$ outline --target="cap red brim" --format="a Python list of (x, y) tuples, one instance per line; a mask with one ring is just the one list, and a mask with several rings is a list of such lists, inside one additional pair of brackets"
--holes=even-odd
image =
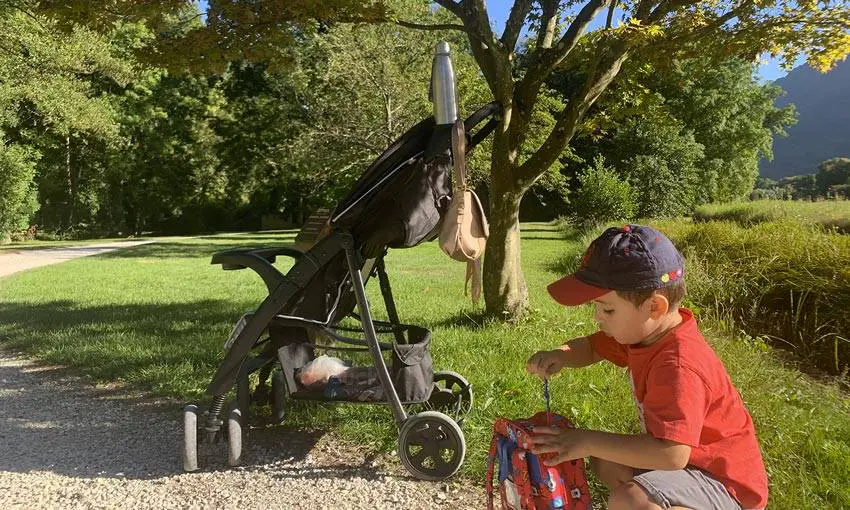
[(590, 285), (579, 280), (573, 275), (569, 275), (548, 285), (547, 290), (554, 300), (560, 304), (566, 306), (575, 306), (587, 303), (604, 295), (612, 290)]

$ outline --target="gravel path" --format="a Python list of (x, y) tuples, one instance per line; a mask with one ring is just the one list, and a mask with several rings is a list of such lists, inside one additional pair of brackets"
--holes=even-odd
[(124, 248), (157, 242), (153, 240), (143, 240), (141, 241), (123, 241), (97, 244), (75, 247), (65, 247), (4, 252), (0, 253), (0, 278), (20, 271), (62, 262), (76, 258), (100, 254)]
[(435, 483), (418, 481), (404, 475), (396, 457), (373, 459), (356, 447), (321, 432), (298, 431), (281, 427), (254, 429), (246, 447), (247, 463), (239, 468), (227, 468), (225, 445), (211, 445), (200, 453), (201, 472), (183, 473), (180, 455), (182, 416), (178, 403), (147, 398), (121, 390), (95, 387), (65, 368), (42, 366), (13, 353), (0, 352), (0, 505), (4, 508), (259, 508), (300, 509), (332, 508), (369, 509), (483, 508), (481, 490), (466, 482)]
[[(199, 452), (201, 472), (182, 473), (182, 414), (180, 404), (170, 400), (157, 400), (119, 388), (97, 387), (66, 368), (39, 364), (18, 353), (0, 351), (0, 508), (38, 509), (95, 508), (158, 508), (395, 509), (469, 509), (485, 507), (481, 489), (466, 481), (453, 480), (448, 483), (423, 482), (408, 477), (395, 456), (369, 457), (362, 449), (320, 431), (300, 431), (279, 427), (254, 429), (244, 448), (246, 461), (240, 468), (227, 468), (225, 445), (205, 445)], [(43, 265), (16, 259), (17, 271)], [(62, 250), (72, 255), (91, 254), (92, 246), (82, 251)], [(7, 253), (0, 267), (11, 260)]]

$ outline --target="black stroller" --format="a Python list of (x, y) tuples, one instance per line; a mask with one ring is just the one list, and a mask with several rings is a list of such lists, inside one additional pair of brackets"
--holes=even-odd
[[(368, 351), (373, 365), (370, 369), (375, 386), (373, 403), (388, 404), (400, 429), (398, 453), (403, 464), (414, 477), (440, 481), (456, 473), (464, 460), (466, 445), (460, 424), (472, 405), (472, 388), (461, 375), (451, 372), (434, 372), (429, 347), (431, 334), (426, 328), (400, 323), (383, 259), (387, 249), (411, 247), (436, 237), (451, 198), (451, 124), (439, 125), (430, 117), (409, 130), (389, 148), (363, 173), (349, 196), (340, 203), (327, 220), (321, 240), (304, 252), (293, 247), (273, 247), (230, 250), (213, 255), (212, 262), (226, 270), (250, 268), (261, 276), (269, 293), (256, 310), (240, 319), (228, 340), (226, 354), (206, 391), (213, 399), (203, 414), (194, 404), (184, 410), (184, 470), (198, 470), (197, 440), (213, 442), (226, 437), (229, 465), (239, 465), (242, 455), (243, 431), (247, 431), (250, 403), (271, 400), (273, 420), (283, 421), (285, 398), (339, 402), (360, 401), (347, 394), (304, 388), (297, 378), (298, 370), (316, 358), (316, 350)], [(499, 105), (491, 102), (464, 121), (470, 151), (497, 126)], [(389, 322), (373, 320), (363, 285), (377, 275)], [(285, 275), (272, 265), (278, 255), (294, 258), (294, 264)], [(344, 327), (339, 323), (348, 316), (359, 321), (360, 328)], [(235, 384), (236, 391), (226, 413), (222, 413), (229, 393)], [(257, 371), (259, 383), (253, 390), (248, 377)], [(425, 411), (409, 415), (410, 403)], [(383, 352), (391, 359), (389, 370)]]

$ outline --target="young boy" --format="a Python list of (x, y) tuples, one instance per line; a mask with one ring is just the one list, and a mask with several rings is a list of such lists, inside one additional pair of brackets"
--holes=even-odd
[(535, 428), (533, 452), (557, 452), (549, 464), (590, 456), (593, 472), (610, 488), (609, 509), (762, 509), (768, 501), (767, 477), (750, 416), (723, 365), (702, 336), (691, 311), (678, 307), (684, 295), (683, 257), (664, 235), (646, 226), (628, 225), (609, 229), (590, 244), (576, 273), (548, 285), (550, 296), (566, 307), (593, 302), (599, 331), (588, 337), (577, 338), (554, 350), (537, 352), (527, 361), (528, 372), (547, 378), (565, 367), (575, 368), (587, 366), (605, 359), (628, 369), (633, 394), (640, 416), (642, 434), (628, 435), (577, 429)]

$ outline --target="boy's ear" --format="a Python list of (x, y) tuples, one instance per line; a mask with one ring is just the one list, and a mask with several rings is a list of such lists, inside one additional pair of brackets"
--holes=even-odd
[(669, 312), (669, 300), (663, 295), (656, 293), (651, 296), (648, 300), (650, 305), (650, 317), (655, 320), (657, 320)]

